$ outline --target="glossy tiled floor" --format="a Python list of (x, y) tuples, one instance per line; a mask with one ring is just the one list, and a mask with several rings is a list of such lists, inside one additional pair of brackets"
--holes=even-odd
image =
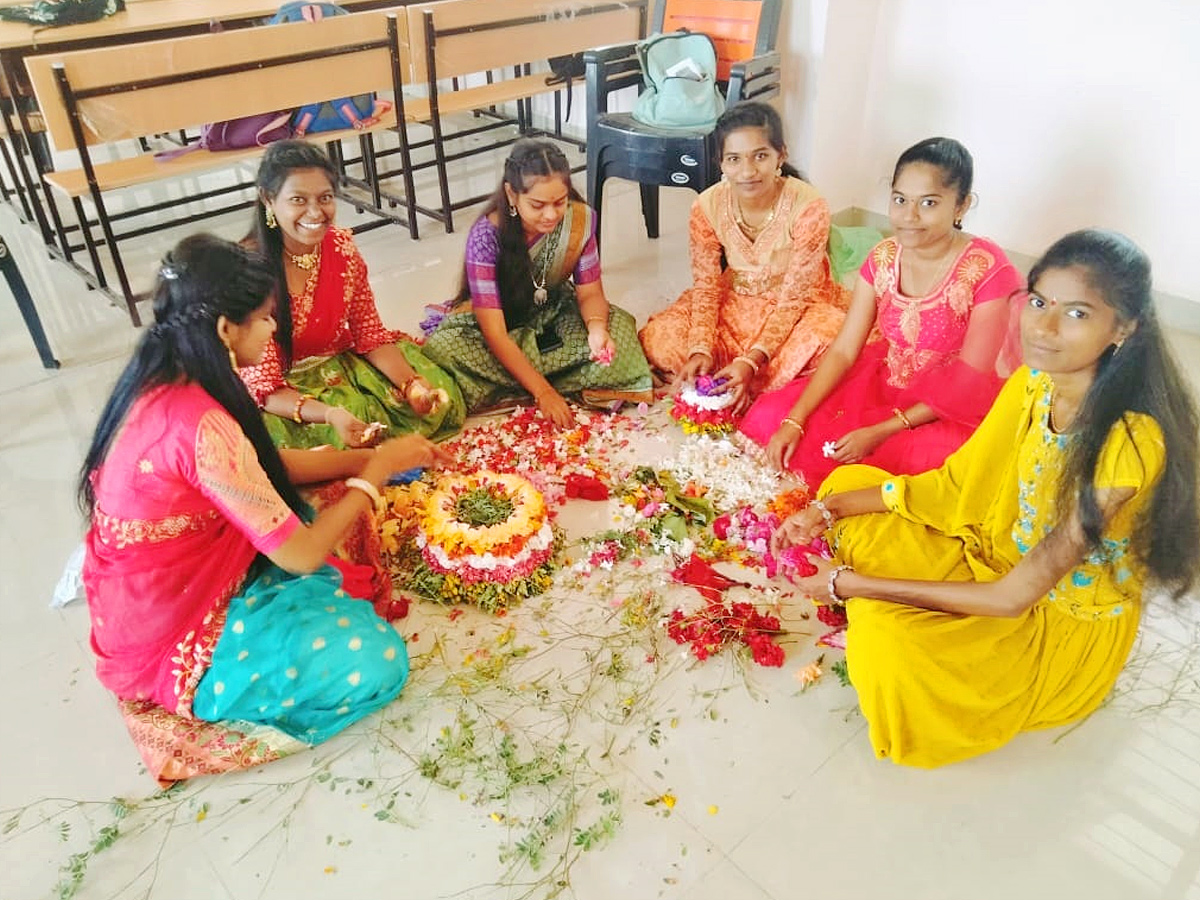
[[(74, 477), (100, 405), (136, 336), (124, 315), (39, 251), (8, 209), (0, 209), (0, 222), (34, 291), (63, 369), (42, 370), (10, 300), (0, 296), (0, 693), (0, 828), (0, 899), (31, 900), (77, 886), (79, 898), (294, 900), (305, 898), (533, 898), (725, 900), (1087, 898), (1091, 900), (1200, 900), (1200, 616), (1192, 606), (1152, 603), (1135, 657), (1110, 704), (1075, 729), (1026, 735), (990, 756), (937, 771), (912, 771), (873, 759), (852, 692), (828, 676), (801, 694), (791, 674), (817, 655), (808, 636), (791, 644), (784, 669), (743, 674), (727, 662), (664, 666), (650, 678), (635, 651), (626, 655), (635, 672), (589, 694), (577, 671), (538, 688), (537, 672), (569, 673), (570, 662), (613, 651), (610, 642), (588, 647), (587, 627), (604, 598), (567, 593), (544, 620), (512, 616), (518, 640), (543, 646), (510, 691), (491, 688), (472, 709), (488, 726), (563, 743), (579, 792), (620, 794), (617, 803), (581, 805), (572, 835), (585, 831), (603, 809), (619, 809), (621, 822), (595, 850), (581, 837), (565, 869), (553, 848), (537, 870), (498, 859), (554, 805), (535, 791), (504, 800), (469, 782), (450, 790), (417, 775), (414, 760), (444, 737), (467, 691), (427, 662), (394, 707), (321, 747), (248, 773), (201, 781), (157, 800), (111, 700), (92, 676), (84, 605), (49, 608), (54, 583), (82, 528), (72, 497)], [(630, 187), (613, 185), (605, 212), (605, 280), (610, 298), (643, 318), (687, 284), (686, 209), (691, 195), (667, 192), (660, 241), (646, 241)], [(412, 328), (424, 303), (445, 298), (456, 283), (468, 211), (452, 236), (427, 223), (417, 244), (396, 227), (370, 232), (360, 240), (386, 322)], [(419, 605), (402, 625), (418, 657), (457, 659), (481, 641), (498, 653), (505, 624), (470, 613), (455, 623), (441, 608)], [(560, 722), (520, 696), (529, 687), (579, 700)], [(563, 521), (576, 534), (603, 527), (603, 512), (569, 507)], [(1179, 335), (1179, 350), (1199, 377), (1200, 339)], [(134, 268), (145, 273), (164, 248), (163, 242), (138, 248)], [(484, 190), (495, 171), (487, 162), (462, 176)], [(84, 860), (104, 826), (116, 823), (112, 845)], [(648, 459), (668, 453), (669, 445), (647, 437), (637, 449)], [(116, 796), (139, 808), (119, 819), (108, 802)], [(239, 220), (213, 226), (234, 238)], [(32, 804), (10, 828), (14, 811)]]

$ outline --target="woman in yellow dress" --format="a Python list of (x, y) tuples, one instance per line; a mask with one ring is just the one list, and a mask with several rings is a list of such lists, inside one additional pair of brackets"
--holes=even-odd
[(843, 466), (824, 482), (814, 503), (785, 522), (774, 539), (777, 552), (803, 545), (826, 530), (835, 553), (832, 562), (814, 559), (818, 573), (795, 581), (823, 602), (846, 606), (848, 668), (877, 756), (914, 766), (937, 767), (998, 748), (1021, 731), (1075, 722), (1095, 710), (1111, 690), (1134, 642), (1146, 584), (1153, 582), (1180, 596), (1195, 582), (1199, 566), (1200, 516), (1197, 505), (1197, 410), (1163, 339), (1152, 305), (1149, 262), (1127, 238), (1108, 232), (1082, 230), (1060, 239), (1033, 268), (1019, 327), (1026, 365), (1013, 374), (978, 431), (940, 469), (898, 478), (870, 466)]

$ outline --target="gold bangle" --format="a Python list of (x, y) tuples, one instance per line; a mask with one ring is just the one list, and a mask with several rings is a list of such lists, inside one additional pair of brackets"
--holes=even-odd
[(585, 324), (589, 325), (593, 322), (601, 322), (607, 326), (609, 317), (607, 316), (592, 316), (585, 319)]
[(383, 504), (383, 499), (378, 489), (366, 479), (359, 477), (346, 478), (344, 484), (349, 488), (358, 490), (365, 494), (371, 499), (373, 506), (377, 507)]
[(796, 419), (790, 416), (789, 416), (782, 419), (780, 425), (789, 425), (798, 430), (800, 436), (803, 437), (806, 432), (803, 424)]
[(301, 394), (295, 404), (292, 416), (293, 421), (298, 424), (304, 424), (301, 412), (304, 405), (307, 401), (316, 399), (313, 395)]
[(757, 374), (761, 365), (757, 363), (753, 359), (745, 355), (740, 355), (734, 358), (734, 362), (743, 362), (751, 368), (753, 374)]
[(892, 412), (902, 423), (905, 429), (911, 430), (914, 427), (911, 421), (900, 408), (893, 408)]

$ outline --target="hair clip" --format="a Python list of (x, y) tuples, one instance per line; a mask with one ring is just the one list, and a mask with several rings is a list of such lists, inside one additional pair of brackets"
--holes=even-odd
[(163, 265), (160, 269), (159, 273), (162, 278), (168, 280), (177, 280), (179, 277), (179, 273), (176, 269), (169, 265)]

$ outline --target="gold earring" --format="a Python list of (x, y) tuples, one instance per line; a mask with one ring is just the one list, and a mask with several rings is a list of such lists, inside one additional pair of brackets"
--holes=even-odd
[(276, 229), (278, 225), (273, 209), (269, 206), (264, 206), (264, 213), (266, 224), (269, 229)]
[(231, 365), (235, 372), (239, 370), (239, 363), (235, 352), (232, 347), (227, 345), (227, 349)]
[(1113, 351), (1112, 355), (1115, 356), (1121, 349), (1126, 339), (1122, 338), (1115, 342)]
[(954, 220), (953, 224), (954, 228), (961, 230), (963, 222), (962, 218), (960, 216)]

